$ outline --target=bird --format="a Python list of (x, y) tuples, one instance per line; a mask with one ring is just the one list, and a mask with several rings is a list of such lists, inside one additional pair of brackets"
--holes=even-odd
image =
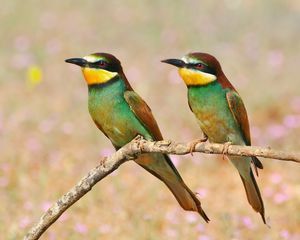
[[(208, 139), (210, 142), (224, 144), (228, 148), (230, 144), (251, 146), (251, 140), (248, 117), (245, 106), (241, 97), (225, 75), (218, 60), (213, 56), (207, 53), (198, 52), (194, 52), (185, 55), (180, 59), (170, 59), (162, 60), (162, 62), (176, 66), (181, 77), (187, 87), (188, 102), (190, 110), (193, 112), (201, 129), (204, 134), (204, 139), (197, 140), (195, 143)], [(246, 192), (247, 200), (254, 210), (260, 214), (264, 223), (266, 224), (264, 204), (262, 199), (261, 194), (251, 167), (252, 162), (257, 174), (257, 168), (263, 169), (263, 166), (257, 157), (233, 156), (227, 156), (238, 171), (244, 186)]]
[[(80, 58), (75, 58), (65, 59), (66, 62), (80, 66), (84, 77), (88, 87), (88, 108), (92, 119), (98, 128), (109, 139), (116, 150), (128, 143), (136, 137), (141, 136), (150, 141), (156, 141), (163, 140), (162, 135), (150, 108), (146, 103), (132, 88), (123, 71), (120, 61), (112, 54), (99, 52)], [(135, 161), (139, 165), (166, 184), (177, 200), (180, 205), (184, 210), (198, 212), (207, 223), (209, 219), (202, 208), (199, 200), (184, 182), (168, 155), (160, 153), (147, 153), (139, 156)]]

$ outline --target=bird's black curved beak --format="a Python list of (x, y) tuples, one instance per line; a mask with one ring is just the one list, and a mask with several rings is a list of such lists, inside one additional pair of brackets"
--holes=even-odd
[(160, 61), (166, 63), (167, 63), (175, 66), (181, 68), (185, 66), (186, 64), (185, 62), (179, 59), (168, 59)]
[(88, 63), (85, 59), (81, 58), (69, 58), (71, 59), (66, 59), (65, 62), (77, 65), (83, 67), (88, 65)]

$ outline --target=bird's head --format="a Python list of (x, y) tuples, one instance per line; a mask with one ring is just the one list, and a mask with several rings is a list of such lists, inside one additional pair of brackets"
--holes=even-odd
[(117, 58), (110, 54), (106, 53), (94, 53), (89, 55), (82, 58), (72, 58), (64, 60), (68, 63), (71, 63), (80, 66), (82, 70), (83, 74), (88, 85), (99, 84), (105, 83), (113, 79), (119, 75), (122, 75), (123, 73), (122, 67), (120, 62)]
[(161, 61), (178, 67), (180, 76), (183, 79), (187, 86), (206, 85), (212, 82), (216, 81), (219, 75), (223, 74), (220, 64), (217, 59), (213, 56), (209, 54), (205, 53), (196, 52), (194, 53), (190, 53), (186, 55), (180, 59), (168, 59)]

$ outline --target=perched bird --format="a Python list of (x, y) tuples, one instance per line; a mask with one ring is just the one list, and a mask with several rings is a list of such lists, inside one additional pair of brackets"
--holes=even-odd
[[(120, 61), (112, 55), (107, 53), (95, 53), (81, 58), (75, 58), (67, 59), (66, 62), (80, 66), (88, 87), (88, 108), (91, 116), (96, 125), (112, 143), (115, 149), (119, 149), (133, 139), (139, 134), (148, 140), (157, 141), (163, 139), (161, 133), (149, 107), (145, 102), (131, 87), (123, 71)], [(175, 167), (167, 155), (159, 153), (153, 153), (149, 154), (143, 154), (134, 161), (165, 183), (171, 191), (183, 209), (198, 212), (207, 223), (209, 219), (201, 207), (201, 204), (195, 195), (186, 185)]]
[[(250, 146), (251, 142), (248, 118), (245, 107), (241, 98), (235, 89), (226, 77), (222, 70), (221, 66), (217, 59), (210, 54), (196, 52), (188, 54), (181, 59), (169, 59), (161, 61), (176, 66), (179, 70), (179, 74), (187, 86), (188, 90), (188, 99), (189, 107), (196, 117), (201, 129), (208, 140), (215, 143), (229, 143), (239, 145), (245, 145)], [(251, 162), (254, 162), (254, 167), (257, 173), (257, 167), (263, 169), (262, 163), (255, 157), (228, 156), (230, 160), (237, 169), (239, 173), (246, 191), (248, 201), (255, 211), (260, 213), (265, 224), (264, 205), (260, 192), (253, 173), (251, 169)]]

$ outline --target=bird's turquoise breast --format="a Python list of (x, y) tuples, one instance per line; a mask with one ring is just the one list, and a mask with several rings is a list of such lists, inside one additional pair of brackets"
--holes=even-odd
[(139, 121), (131, 110), (129, 106), (124, 97), (125, 85), (123, 81), (120, 79), (109, 84), (101, 85), (89, 86), (89, 95), (88, 106), (91, 117), (98, 126), (108, 137), (112, 142), (114, 146), (120, 147), (124, 145), (133, 139), (138, 134), (142, 135), (148, 139), (152, 138), (144, 127)]
[(216, 81), (204, 86), (195, 86), (189, 87), (188, 92), (188, 96), (189, 104), (193, 112), (198, 120), (200, 126), (202, 130), (208, 137), (212, 141), (217, 143), (221, 143), (229, 141), (238, 144), (242, 144), (243, 142), (238, 125), (235, 121), (230, 110), (227, 102), (226, 95), (227, 90), (222, 88), (222, 86)]

